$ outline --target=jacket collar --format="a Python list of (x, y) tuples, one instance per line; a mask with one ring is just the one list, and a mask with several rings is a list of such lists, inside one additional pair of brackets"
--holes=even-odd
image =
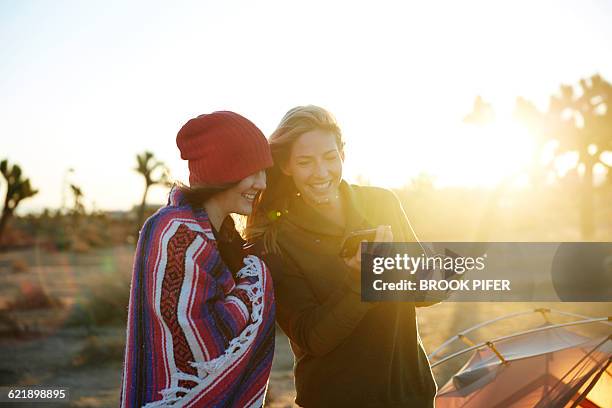
[(346, 217), (346, 225), (344, 226), (338, 224), (331, 221), (305, 202), (301, 197), (297, 196), (292, 199), (286, 217), (286, 221), (312, 233), (333, 236), (344, 236), (353, 231), (371, 227), (366, 220), (365, 214), (361, 200), (358, 199), (356, 189), (342, 179), (339, 189), (340, 194), (343, 201)]

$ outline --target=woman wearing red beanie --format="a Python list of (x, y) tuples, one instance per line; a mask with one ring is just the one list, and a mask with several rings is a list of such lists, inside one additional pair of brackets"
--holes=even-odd
[(272, 272), (276, 298), (278, 323), (290, 340), (295, 359), (294, 371), (298, 405), (309, 408), (342, 407), (433, 407), (436, 387), (417, 329), (414, 303), (403, 302), (363, 303), (360, 296), (360, 252), (347, 260), (340, 256), (343, 238), (354, 231), (376, 228), (375, 242), (413, 242), (417, 239), (399, 201), (393, 192), (382, 188), (351, 185), (342, 179), (344, 144), (340, 129), (332, 115), (322, 108), (310, 105), (297, 107), (289, 111), (269, 139), (275, 165), (267, 171), (269, 188), (261, 194), (247, 223), (247, 239), (255, 242)]
[(262, 407), (271, 367), (274, 345), (274, 299), (269, 271), (260, 259), (245, 252), (244, 242), (234, 227), (230, 213), (250, 215), (254, 200), (266, 187), (265, 169), (273, 165), (268, 143), (259, 129), (247, 119), (233, 112), (222, 111), (199, 116), (188, 121), (177, 134), (177, 144), (183, 159), (188, 160), (190, 186), (175, 185), (169, 195), (168, 203), (145, 222), (140, 232), (134, 264), (128, 314), (126, 348), (120, 400), (121, 407)]

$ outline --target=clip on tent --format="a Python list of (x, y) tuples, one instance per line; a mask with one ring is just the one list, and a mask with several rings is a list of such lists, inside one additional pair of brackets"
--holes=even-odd
[[(467, 407), (495, 407), (532, 408), (557, 407), (612, 408), (612, 325), (610, 317), (595, 318), (543, 308), (506, 315), (478, 324), (449, 339), (429, 355), (433, 368), (470, 352), (474, 352), (467, 362), (438, 392), (436, 399), (436, 408)], [(466, 335), (476, 330), (502, 320), (540, 312), (546, 323), (539, 327), (476, 344)], [(595, 338), (586, 337), (566, 328), (588, 324), (604, 324), (610, 329), (607, 335)], [(463, 341), (468, 347), (440, 358), (441, 351), (457, 340)], [(552, 324), (547, 317), (552, 313), (580, 319), (569, 323)]]

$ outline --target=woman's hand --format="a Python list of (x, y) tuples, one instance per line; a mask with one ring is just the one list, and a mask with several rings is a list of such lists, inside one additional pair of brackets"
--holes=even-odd
[[(374, 242), (393, 242), (393, 235), (392, 230), (390, 225), (380, 225), (376, 228), (376, 232)], [(345, 263), (352, 271), (357, 272), (357, 276), (360, 277), (361, 265), (361, 249), (362, 245), (359, 245), (357, 252), (352, 258), (345, 258)], [(368, 241), (362, 241), (363, 243)]]

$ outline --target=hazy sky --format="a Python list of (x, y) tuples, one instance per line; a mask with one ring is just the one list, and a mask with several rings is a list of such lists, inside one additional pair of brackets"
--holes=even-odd
[[(22, 211), (59, 206), (67, 167), (76, 169), (67, 179), (82, 186), (88, 203), (104, 209), (126, 209), (139, 201), (144, 187), (139, 175), (133, 171), (136, 154), (148, 148), (169, 165), (175, 177), (186, 181), (186, 165), (179, 157), (174, 138), (181, 125), (194, 115), (221, 109), (234, 110), (252, 119), (268, 136), (288, 109), (299, 104), (318, 104), (335, 113), (347, 139), (346, 177), (350, 179), (361, 173), (378, 185), (397, 186), (424, 170), (435, 175), (441, 183), (476, 184), (487, 181), (486, 161), (511, 166), (519, 160), (507, 154), (487, 155), (488, 151), (522, 150), (522, 142), (507, 146), (489, 145), (476, 149), (467, 139), (460, 119), (468, 112), (477, 93), (494, 104), (502, 118), (510, 110), (516, 96), (523, 95), (545, 109), (549, 95), (556, 92), (560, 83), (572, 83), (598, 72), (612, 81), (612, 1), (405, 1), (389, 2), (275, 1), (155, 2), (13, 1), (0, 1), (0, 157), (19, 163), (41, 193), (24, 203)], [(157, 188), (150, 201), (164, 202), (165, 191)], [(476, 162), (473, 153), (490, 158)]]

